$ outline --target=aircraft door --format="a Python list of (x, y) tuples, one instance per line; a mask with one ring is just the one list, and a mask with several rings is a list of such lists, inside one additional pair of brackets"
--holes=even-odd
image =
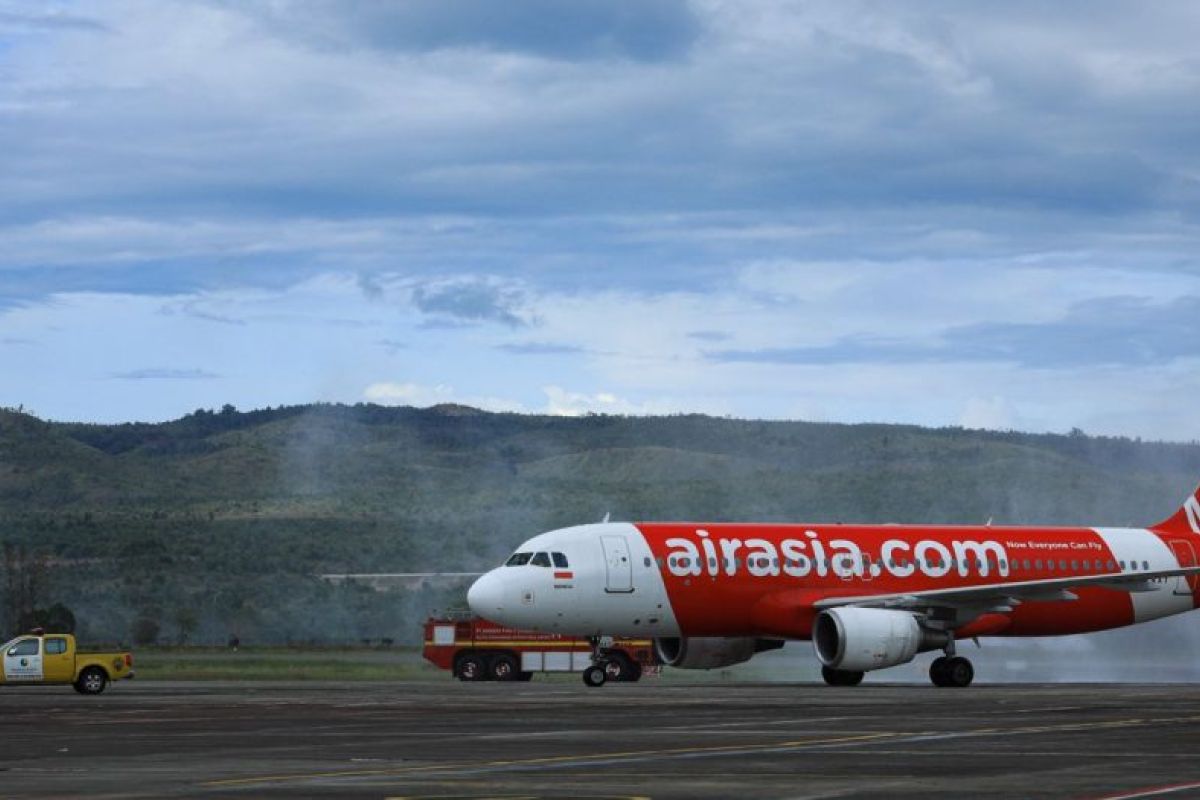
[[(1181, 567), (1197, 567), (1197, 556), (1192, 543), (1185, 540), (1172, 540), (1170, 544)], [(1179, 577), (1174, 591), (1176, 595), (1194, 595), (1200, 587), (1200, 576), (1192, 575)]]
[(35, 638), (24, 638), (16, 641), (4, 652), (3, 663), (5, 682), (13, 683), (25, 681), (40, 681), (43, 677), (43, 665), (40, 640)]
[(628, 544), (624, 536), (616, 535), (603, 535), (601, 541), (605, 556), (606, 572), (606, 591), (612, 593), (629, 593), (634, 591), (632, 573), (632, 563)]

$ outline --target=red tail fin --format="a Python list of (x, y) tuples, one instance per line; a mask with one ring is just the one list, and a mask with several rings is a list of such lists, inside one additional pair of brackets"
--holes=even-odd
[(1200, 534), (1200, 487), (1185, 502), (1183, 506), (1171, 517), (1163, 522), (1152, 527), (1156, 529), (1170, 533), (1193, 534)]

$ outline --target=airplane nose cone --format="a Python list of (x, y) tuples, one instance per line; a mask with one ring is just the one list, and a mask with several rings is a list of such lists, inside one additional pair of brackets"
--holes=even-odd
[(468, 591), (467, 596), (468, 603), (473, 613), (486, 619), (491, 617), (503, 611), (503, 587), (501, 579), (492, 571), (482, 576), (474, 582)]

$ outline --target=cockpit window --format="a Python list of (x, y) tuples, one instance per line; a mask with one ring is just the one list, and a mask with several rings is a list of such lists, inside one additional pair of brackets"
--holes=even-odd
[(520, 566), (528, 564), (533, 553), (527, 552), (517, 552), (512, 555), (505, 564), (505, 566)]
[(569, 565), (566, 556), (560, 552), (552, 552), (553, 565), (558, 568), (567, 568)]
[(550, 567), (550, 560), (548, 554), (544, 552), (538, 552), (533, 557), (530, 563), (535, 566), (544, 567)]

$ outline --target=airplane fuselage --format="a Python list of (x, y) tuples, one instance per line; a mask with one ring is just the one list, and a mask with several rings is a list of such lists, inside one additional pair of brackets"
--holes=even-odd
[(787, 640), (811, 639), (826, 682), (843, 687), (859, 683), (866, 672), (907, 663), (922, 651), (944, 651), (929, 667), (934, 685), (967, 687), (974, 677), (972, 664), (955, 650), (955, 640), (985, 636), (1044, 636), (1081, 633), (1126, 626), (1192, 610), (1200, 604), (1200, 490), (1169, 519), (1151, 528), (810, 525), (708, 523), (604, 523), (551, 531), (524, 542), (505, 565), (482, 576), (467, 594), (472, 609), (487, 619), (519, 627), (597, 637), (595, 664), (583, 676), (590, 686), (603, 684), (608, 663), (600, 643), (602, 636), (652, 636), (662, 662), (684, 668), (704, 669), (740, 663)]
[[(473, 590), (472, 603), (479, 613), (507, 624), (586, 635), (761, 636), (808, 639), (820, 599), (916, 593), (937, 589), (1013, 585), (1028, 593), (1040, 583), (1079, 577), (1132, 577), (1196, 565), (1200, 538), (1136, 528), (1066, 528), (665, 523), (606, 523), (556, 530), (526, 541), (517, 552), (560, 552), (566, 557), (569, 567), (507, 566), (491, 571)], [(1194, 575), (1149, 579), (1134, 591), (1095, 584), (1048, 592), (1045, 600), (1025, 600), (1004, 611), (1002, 619), (979, 613), (959, 635), (1039, 636), (1086, 632), (1124, 626), (1190, 610), (1200, 605), (1200, 588)]]

